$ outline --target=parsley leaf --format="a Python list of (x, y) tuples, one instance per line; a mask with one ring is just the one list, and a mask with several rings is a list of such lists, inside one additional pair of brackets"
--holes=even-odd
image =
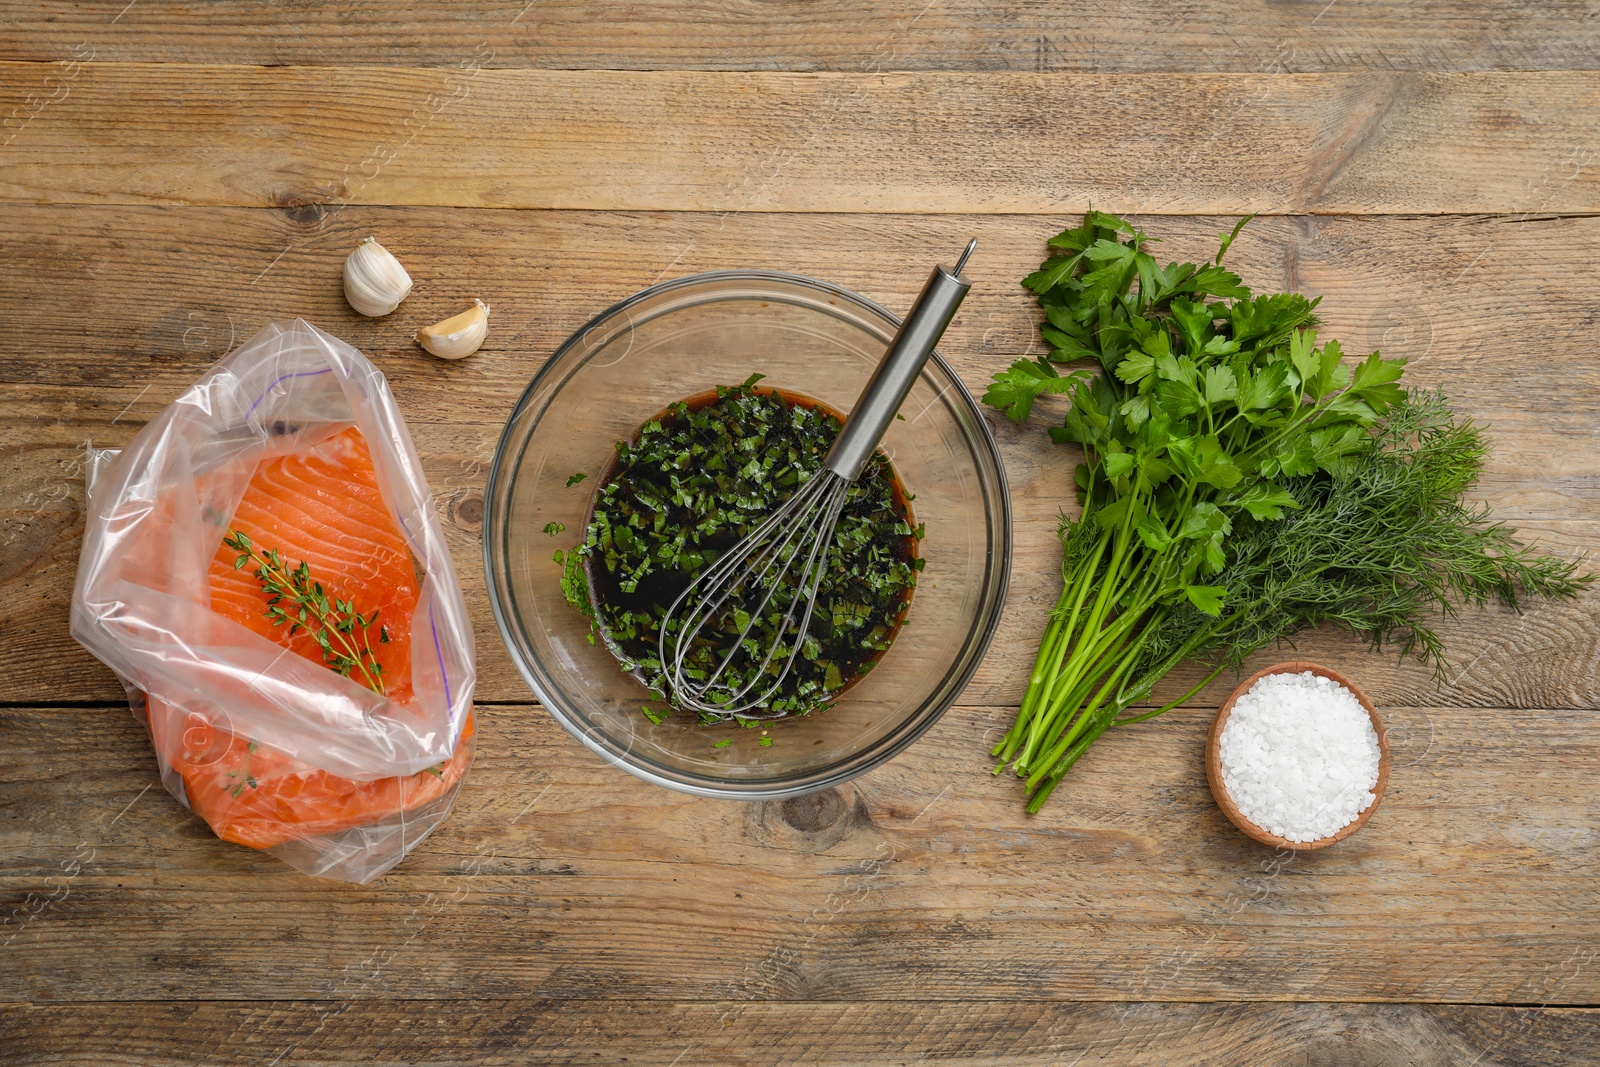
[(1017, 360), (1010, 368), (995, 375), (984, 397), (984, 401), (1001, 410), (1013, 421), (1022, 421), (1030, 413), (1036, 399), (1042, 395), (1066, 392), (1087, 375), (1084, 371), (1062, 376), (1047, 360)]

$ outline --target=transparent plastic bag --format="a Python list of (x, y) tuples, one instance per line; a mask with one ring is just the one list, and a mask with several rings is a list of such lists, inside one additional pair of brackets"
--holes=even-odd
[[(472, 758), (474, 647), (468, 615), (417, 455), (383, 375), (358, 351), (299, 319), (271, 324), (211, 368), (119, 452), (93, 455), (85, 535), (72, 603), (72, 636), (121, 676), (134, 710), (148, 725), (166, 788), (226, 839), (270, 851), (303, 872), (365, 883), (394, 866), (445, 817)], [(268, 579), (306, 561), (305, 588), (322, 583), (336, 623), (342, 597), (349, 612), (371, 614), (361, 598), (386, 604), (372, 625), (343, 632), (318, 625), (316, 608), (300, 626), (293, 596), (283, 600), (294, 614), (281, 624), (266, 616), (270, 595), (254, 572), (266, 563)], [(253, 554), (243, 567), (222, 540), (249, 527)], [(356, 655), (331, 667), (317, 631)], [(272, 568), (267, 554), (280, 547), (285, 568)]]

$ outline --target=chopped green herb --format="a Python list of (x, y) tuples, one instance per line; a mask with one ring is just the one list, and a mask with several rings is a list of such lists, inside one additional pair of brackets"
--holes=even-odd
[(552, 536), (558, 535), (566, 529), (565, 524), (558, 522), (551, 522), (544, 525), (543, 532)]
[[(633, 439), (617, 443), (615, 461), (596, 493), (593, 516), (581, 545), (566, 554), (562, 585), (566, 598), (586, 614), (624, 668), (669, 701), (659, 656), (659, 627), (669, 607), (698, 572), (741, 539), (815, 474), (841, 425), (839, 418), (815, 402), (757, 387), (759, 376), (679, 404), (642, 426)], [(816, 607), (792, 670), (760, 719), (805, 714), (824, 706), (883, 654), (903, 621), (922, 561), (915, 550), (925, 530), (913, 517), (886, 457), (879, 451), (848, 491), (816, 598)], [(733, 606), (707, 625), (685, 664), (689, 673), (712, 671), (729, 649), (744, 648), (722, 678), (733, 688), (753, 680), (762, 658), (751, 654), (771, 643), (793, 588), (779, 588), (764, 617), (752, 618)], [(766, 669), (774, 675), (783, 665), (777, 660)]]
[(581, 472), (571, 475), (566, 481), (566, 486), (571, 487), (585, 480), (586, 474)]
[(645, 717), (655, 724), (659, 725), (666, 721), (670, 716), (670, 712), (654, 710), (647, 705), (641, 707), (641, 710)]
[(757, 743), (759, 747), (772, 747), (774, 740), (771, 736), (765, 736), (758, 738)]
[(711, 747), (715, 749), (725, 748), (733, 743), (732, 738), (726, 738), (714, 743)]

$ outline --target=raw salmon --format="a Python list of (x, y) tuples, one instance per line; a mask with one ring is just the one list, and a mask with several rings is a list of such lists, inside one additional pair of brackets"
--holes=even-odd
[[(419, 586), (410, 550), (385, 505), (365, 438), (353, 427), (304, 452), (261, 462), (229, 525), (247, 536), (262, 551), (273, 547), (289, 562), (307, 561), (313, 579), (322, 582), (330, 594), (352, 601), (363, 615), (377, 609), (379, 623), (387, 629), (391, 640), (386, 646), (372, 636), (388, 696), (403, 704), (411, 698), (411, 619), (418, 600)], [(267, 597), (250, 566), (235, 570), (236, 552), (220, 545), (209, 574), (212, 610), (318, 663), (324, 662), (318, 643), (305, 630), (286, 640), (287, 627), (275, 626), (265, 614)]]
[[(353, 427), (304, 452), (260, 462), (228, 527), (246, 534), (261, 553), (275, 548), (290, 565), (305, 561), (330, 598), (350, 600), (361, 614), (376, 611), (391, 640), (378, 643), (376, 626), (371, 633), (387, 696), (400, 703), (411, 701), (411, 620), (419, 598), (419, 582), (409, 548), (384, 503), (367, 443)], [(413, 775), (357, 782), (313, 767), (281, 751), (183, 714), (152, 698), (148, 717), (154, 743), (182, 777), (190, 805), (223, 839), (258, 848), (361, 826), (425, 805), (450, 791), (468, 768), (474, 726), (470, 714), (452, 759)], [(236, 552), (222, 545), (208, 570), (212, 610), (318, 664), (324, 663), (319, 644), (304, 630), (292, 637), (266, 616), (268, 597), (250, 566), (235, 568)]]

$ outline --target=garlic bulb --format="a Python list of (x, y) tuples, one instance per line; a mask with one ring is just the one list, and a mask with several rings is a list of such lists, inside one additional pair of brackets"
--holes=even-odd
[(458, 314), (417, 332), (416, 339), (425, 350), (441, 358), (454, 360), (470, 355), (479, 349), (486, 336), (490, 307), (479, 300), (475, 300), (474, 306)]
[(354, 310), (367, 317), (379, 317), (389, 314), (406, 298), (412, 287), (412, 279), (396, 258), (370, 235), (348, 255), (344, 267), (344, 289), (347, 300)]

